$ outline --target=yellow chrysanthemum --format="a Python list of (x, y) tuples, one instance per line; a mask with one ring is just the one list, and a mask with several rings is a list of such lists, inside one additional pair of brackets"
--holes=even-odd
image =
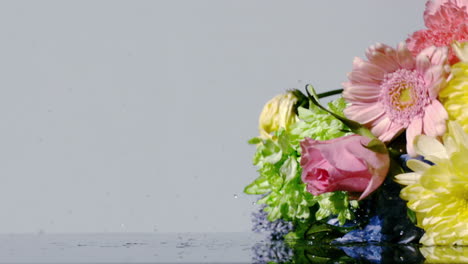
[(293, 92), (287, 92), (287, 93), (278, 95), (265, 104), (259, 118), (259, 130), (261, 138), (272, 138), (271, 133), (280, 129), (280, 128), (289, 129), (290, 126), (298, 121), (298, 118), (295, 111), (295, 105), (298, 101), (298, 99)]
[(450, 121), (448, 125), (449, 131), (444, 137), (444, 145), (434, 138), (422, 135), (415, 139), (415, 149), (418, 154), (422, 155), (428, 160), (435, 164), (432, 166), (418, 160), (409, 160), (407, 164), (414, 172), (396, 175), (397, 182), (406, 186), (401, 192), (401, 197), (408, 201), (407, 206), (416, 212), (418, 226), (424, 229), (425, 233), (420, 242), (425, 245), (468, 245), (468, 136), (457, 122)]
[(444, 89), (442, 89), (439, 95), (440, 100), (444, 105), (449, 115), (449, 119), (458, 121), (466, 132), (468, 132), (468, 43), (454, 43), (453, 49), (462, 62), (460, 62), (452, 66), (451, 71), (452, 72), (450, 80)]

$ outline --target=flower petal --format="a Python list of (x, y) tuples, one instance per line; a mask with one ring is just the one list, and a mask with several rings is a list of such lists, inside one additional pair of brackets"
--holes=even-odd
[(390, 129), (392, 123), (389, 119), (388, 117), (384, 117), (374, 123), (376, 124), (372, 127), (371, 132), (381, 140), (385, 142), (387, 141), (379, 138), (379, 137)]
[(414, 149), (414, 140), (416, 136), (422, 134), (422, 124), (423, 126), (422, 118), (415, 118), (410, 124), (406, 132), (407, 148), (407, 152), (411, 157), (415, 157), (417, 154)]
[(397, 61), (396, 56), (396, 51), (391, 47), (380, 43), (378, 43), (369, 47), (366, 51), (366, 55), (369, 61), (379, 67), (385, 70), (387, 73), (396, 71), (400, 66)]
[(412, 54), (411, 53), (406, 46), (406, 44), (402, 42), (402, 43), (399, 44), (397, 48), (397, 59), (402, 68), (404, 68), (408, 70), (413, 70), (415, 67), (415, 61)]
[(407, 162), (407, 166), (416, 173), (422, 174), (423, 173), (428, 169), (432, 166), (431, 165), (416, 159), (409, 159)]
[(431, 98), (437, 98), (441, 89), (445, 86), (446, 82), (447, 73), (444, 66), (440, 65), (438, 66), (433, 66), (427, 69), (425, 73), (424, 74), (424, 80), (428, 88), (429, 92)]
[[(437, 164), (440, 160), (445, 159), (449, 159), (445, 148), (440, 141), (437, 140), (433, 137), (428, 136), (424, 135), (421, 135), (416, 137), (414, 146), (415, 152), (425, 157), (424, 158)], [(410, 168), (414, 170), (411, 166)]]
[(372, 63), (365, 61), (358, 57), (355, 57), (353, 63), (353, 71), (357, 71), (362, 72), (366, 74), (371, 78), (380, 82), (383, 79), (386, 72), (381, 68)]
[(392, 122), (390, 128), (384, 133), (380, 136), (379, 137), (380, 140), (384, 142), (388, 142), (390, 141), (402, 132), (405, 128), (405, 126), (401, 124), (394, 122)]
[(344, 110), (345, 115), (350, 119), (362, 124), (368, 124), (374, 121), (383, 115), (384, 115), (385, 112), (382, 106), (378, 103), (374, 104), (356, 105), (352, 105), (348, 107)]
[(425, 112), (423, 121), (424, 125), (423, 130), (426, 135), (434, 137), (440, 136), (444, 134), (446, 130), (446, 121), (448, 117), (447, 111), (445, 109), (438, 100), (433, 100), (433, 102), (425, 108)]
[(352, 72), (348, 73), (348, 76), (347, 76), (350, 81), (355, 84), (380, 84), (380, 81), (375, 79), (371, 78), (371, 76), (366, 74), (365, 72), (353, 70)]
[(395, 176), (395, 181), (400, 184), (404, 185), (408, 185), (417, 183), (419, 180), (421, 176), (419, 173), (416, 173), (412, 172), (414, 173), (410, 173), (400, 174)]

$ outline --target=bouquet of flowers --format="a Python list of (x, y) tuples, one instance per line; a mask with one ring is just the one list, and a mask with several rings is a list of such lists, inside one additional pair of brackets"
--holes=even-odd
[[(272, 239), (303, 239), (323, 243), (381, 242), (400, 243), (420, 243), (424, 245), (468, 245), (468, 0), (428, 0), (424, 14), (426, 28), (412, 34), (395, 48), (381, 43), (368, 47), (365, 59), (356, 57), (343, 89), (317, 94), (311, 85), (307, 85), (304, 91), (290, 90), (271, 99), (264, 107), (259, 120), (260, 135), (248, 142), (257, 146), (253, 161), (258, 168), (259, 176), (245, 188), (244, 193), (259, 195), (260, 211), (254, 214), (254, 231), (267, 231)], [(318, 101), (324, 97), (338, 94), (342, 96), (324, 106)]]

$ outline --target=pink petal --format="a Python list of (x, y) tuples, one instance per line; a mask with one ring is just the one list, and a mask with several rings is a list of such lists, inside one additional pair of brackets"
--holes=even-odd
[(372, 52), (372, 53), (367, 56), (370, 57), (368, 56), (372, 57), (368, 60), (384, 70), (388, 73), (393, 72), (400, 68), (400, 66), (396, 60), (389, 56), (383, 53), (375, 51)]
[[(322, 161), (322, 157), (320, 153), (320, 151), (313, 147), (314, 143), (318, 142), (317, 141), (310, 138), (305, 138), (304, 140), (300, 142), (301, 148), (303, 152), (301, 156), (301, 166), (315, 166), (321, 162)], [(303, 151), (306, 150), (308, 151)]]
[(373, 84), (379, 84), (380, 82), (380, 81), (370, 78), (370, 76), (362, 72), (354, 71), (351, 72), (347, 74), (349, 75), (347, 76), (350, 81), (355, 84), (368, 84), (366, 85)]
[(342, 84), (343, 87), (346, 92), (350, 94), (361, 95), (366, 95), (370, 96), (375, 95), (380, 95), (381, 89), (379, 85), (375, 84), (354, 84), (350, 82), (347, 82)]
[(444, 134), (446, 130), (446, 120), (448, 119), (448, 115), (445, 109), (438, 100), (433, 100), (432, 104), (428, 105), (425, 110), (423, 126), (424, 134), (432, 137), (436, 137), (440, 136)]
[(433, 66), (428, 69), (424, 75), (424, 80), (428, 88), (430, 97), (433, 98), (437, 98), (441, 89), (442, 89), (446, 82), (446, 74), (445, 67), (441, 65), (439, 66)]
[(379, 95), (373, 95), (369, 96), (365, 95), (354, 95), (346, 94), (346, 96), (344, 92), (343, 96), (347, 101), (351, 102), (358, 101), (356, 102), (367, 103), (374, 103), (378, 101), (379, 97)]
[(407, 149), (407, 153), (412, 157), (418, 156), (417, 155), (417, 154), (414, 150), (414, 140), (417, 135), (421, 135), (422, 133), (422, 124), (423, 126), (422, 118), (415, 118), (408, 127), (407, 132), (406, 130)]
[(420, 74), (424, 74), (432, 65), (430, 60), (429, 57), (421, 53), (416, 57), (416, 69)]
[(446, 27), (455, 26), (451, 20), (445, 19), (447, 17), (453, 17), (453, 19), (456, 19), (454, 12), (468, 13), (468, 0), (429, 0), (426, 4), (426, 8), (424, 13), (424, 17), (425, 25), (429, 28), (433, 29), (437, 29), (440, 27)]
[(350, 177), (353, 175), (346, 175), (349, 177), (344, 178), (337, 182), (335, 188), (338, 190), (346, 190), (349, 192), (361, 192), (366, 189), (369, 183), (371, 176), (367, 177), (362, 177), (365, 175), (358, 175), (361, 177)]
[(380, 140), (384, 142), (388, 142), (390, 141), (401, 133), (405, 128), (404, 126), (398, 123), (392, 122), (390, 126), (387, 131), (380, 136), (379, 137)]
[(379, 94), (375, 94), (357, 93), (351, 93), (350, 91), (346, 90), (342, 93), (343, 99), (344, 97), (346, 101), (351, 102), (360, 102), (361, 104), (364, 103), (372, 103), (377, 102), (380, 96)]
[(370, 46), (366, 51), (366, 56), (370, 62), (381, 68), (387, 72), (387, 73), (396, 71), (400, 66), (397, 61), (396, 55), (396, 51), (391, 47), (387, 45), (380, 43)]
[(372, 127), (371, 132), (381, 140), (385, 142), (388, 140), (384, 140), (380, 139), (380, 136), (384, 134), (384, 133), (388, 131), (392, 123), (387, 116), (379, 120), (375, 122), (374, 121), (374, 126)]
[(374, 172), (375, 176), (373, 177), (371, 177), (371, 179), (367, 187), (361, 195), (358, 200), (361, 200), (365, 198), (370, 194), (376, 190), (380, 187), (380, 185), (384, 182), (387, 171), (388, 173), (389, 166), (387, 166), (380, 168), (378, 171)]
[(372, 122), (383, 115), (385, 112), (383, 107), (378, 103), (372, 105), (371, 104), (361, 105), (352, 105), (348, 107), (344, 110), (345, 115), (349, 118), (353, 120), (362, 124), (367, 124)]
[(380, 82), (383, 79), (386, 72), (381, 68), (377, 66), (372, 63), (365, 61), (358, 57), (355, 57), (355, 58), (353, 62), (353, 71), (357, 71), (368, 75), (372, 79)]
[(376, 43), (375, 45), (371, 45), (367, 50), (366, 48), (366, 55), (370, 62), (371, 61), (373, 60), (373, 53), (375, 53), (376, 52), (384, 55), (390, 59), (392, 59), (396, 61), (396, 51), (392, 47), (382, 43)]
[(399, 44), (397, 48), (397, 59), (402, 68), (408, 69), (409, 70), (413, 70), (415, 67), (415, 61), (412, 54), (411, 53), (407, 48), (405, 42), (404, 44), (403, 42)]
[[(356, 151), (364, 151), (371, 152), (371, 151), (362, 147), (362, 144), (366, 145), (371, 139), (356, 135), (351, 135), (349, 136), (343, 137), (332, 140), (325, 141), (319, 142), (314, 147), (320, 150), (320, 152), (324, 159), (328, 161), (331, 165), (333, 167), (339, 170), (348, 172), (352, 171), (359, 172), (363, 171), (367, 171), (367, 166), (363, 163), (352, 149), (349, 149), (349, 145), (357, 145), (359, 150)], [(333, 148), (330, 147), (332, 144)]]
[[(446, 47), (439, 47), (435, 49), (430, 58), (432, 64), (435, 65), (442, 65), (447, 63), (448, 57), (448, 48)], [(425, 50), (421, 51), (424, 52), (424, 51)]]

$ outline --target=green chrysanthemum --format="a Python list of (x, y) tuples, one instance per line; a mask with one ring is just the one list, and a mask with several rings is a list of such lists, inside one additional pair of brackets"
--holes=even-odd
[[(265, 209), (268, 214), (268, 220), (273, 221), (281, 218), (288, 221), (307, 219), (311, 215), (310, 208), (317, 203), (319, 209), (316, 213), (315, 217), (318, 221), (331, 215), (337, 215), (341, 223), (352, 217), (349, 209), (350, 203), (348, 199), (344, 199), (342, 192), (331, 193), (318, 196), (314, 196), (306, 191), (306, 186), (301, 179), (300, 154), (301, 149), (299, 142), (306, 137), (322, 140), (330, 139), (344, 136), (351, 133), (347, 132), (345, 125), (328, 113), (313, 105), (308, 109), (299, 107), (297, 111), (300, 121), (290, 126), (290, 130), (280, 129), (274, 133), (274, 139), (254, 138), (249, 142), (257, 145), (257, 150), (254, 156), (254, 164), (259, 167), (259, 177), (244, 189), (244, 193), (265, 195), (258, 203), (268, 205)], [(329, 108), (334, 112), (341, 115), (346, 105), (342, 99), (337, 99), (329, 104)]]

